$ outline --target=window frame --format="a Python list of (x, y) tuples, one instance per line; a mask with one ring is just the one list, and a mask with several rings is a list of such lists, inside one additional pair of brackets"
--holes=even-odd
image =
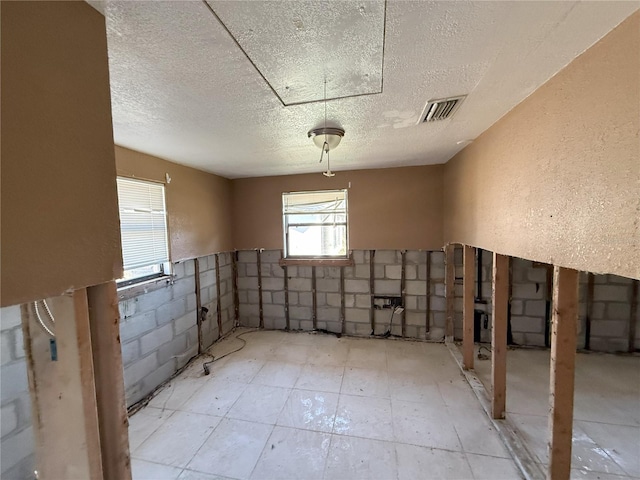
[[(150, 274), (137, 276), (132, 278), (122, 278), (116, 280), (116, 289), (122, 290), (146, 283), (167, 279), (173, 277), (171, 258), (170, 233), (169, 235), (168, 215), (166, 201), (166, 186), (163, 182), (117, 175), (117, 179), (143, 184), (150, 184), (156, 186), (162, 187), (162, 197), (164, 217), (164, 229), (166, 237), (167, 251), (168, 262), (160, 262), (148, 265), (150, 267), (157, 267), (160, 271)], [(118, 212), (120, 217), (120, 195), (117, 188), (118, 206)], [(122, 225), (120, 222), (120, 234), (122, 249), (124, 246), (122, 240)], [(123, 264), (123, 274), (128, 271), (136, 269), (124, 269), (124, 261)], [(146, 266), (137, 268), (145, 268)]]
[[(282, 202), (283, 253), (283, 262), (295, 263), (310, 261), (316, 261), (323, 262), (328, 264), (332, 262), (342, 262), (350, 260), (349, 239), (349, 224), (348, 189), (337, 189), (317, 190), (303, 191), (283, 192), (281, 196)], [(333, 192), (344, 193), (344, 214), (345, 218), (344, 222), (325, 223), (309, 222), (296, 224), (296, 226), (344, 226), (345, 230), (345, 255), (291, 255), (289, 252), (289, 226), (288, 217), (292, 215), (307, 215), (323, 212), (295, 213), (286, 213), (285, 208), (285, 200), (287, 195), (295, 195), (328, 193)]]

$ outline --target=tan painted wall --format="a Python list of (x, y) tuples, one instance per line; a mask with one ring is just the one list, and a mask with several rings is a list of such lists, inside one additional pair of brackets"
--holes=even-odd
[(442, 187), (443, 165), (339, 172), (332, 178), (323, 177), (320, 173), (314, 174), (241, 179), (233, 180), (234, 236), (235, 247), (239, 249), (261, 248), (272, 249), (283, 249), (282, 216), (282, 203), (281, 196), (282, 192), (347, 188), (351, 185), (348, 191), (350, 249), (439, 249), (443, 246), (442, 223)]
[(2, 111), (1, 246), (1, 305), (5, 306), (62, 294), (66, 289), (98, 284), (121, 276), (122, 265), (116, 191), (106, 36), (104, 17), (84, 2), (2, 2), (1, 7)]
[(598, 273), (612, 273), (640, 279), (640, 65), (640, 13), (636, 13), (545, 84), (445, 165), (445, 239), (450, 242), (460, 242), (515, 256)]
[(116, 146), (116, 157), (117, 173), (121, 176), (164, 182), (166, 172), (171, 176), (171, 183), (165, 186), (165, 192), (170, 240), (170, 253), (172, 261), (184, 260), (233, 249), (232, 235), (231, 198), (231, 180), (177, 164), (135, 151)]

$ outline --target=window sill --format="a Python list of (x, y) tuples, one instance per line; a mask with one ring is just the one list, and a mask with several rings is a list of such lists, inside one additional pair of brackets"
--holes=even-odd
[(348, 258), (281, 258), (279, 262), (280, 266), (333, 266), (337, 267), (342, 266), (354, 266), (353, 256), (349, 256)]
[(137, 283), (129, 285), (123, 286), (117, 288), (117, 293), (119, 300), (125, 300), (163, 288), (173, 283), (174, 279), (174, 275), (165, 275)]

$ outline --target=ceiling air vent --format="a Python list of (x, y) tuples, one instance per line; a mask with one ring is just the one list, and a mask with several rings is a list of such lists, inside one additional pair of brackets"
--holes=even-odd
[(420, 119), (419, 123), (424, 123), (442, 120), (449, 118), (453, 115), (464, 99), (467, 95), (459, 96), (441, 99), (430, 100), (427, 104)]

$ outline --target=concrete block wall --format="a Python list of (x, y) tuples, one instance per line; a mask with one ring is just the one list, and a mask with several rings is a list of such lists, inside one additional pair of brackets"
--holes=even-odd
[(1, 426), (0, 445), (0, 477), (4, 479), (29, 479), (34, 477), (33, 473), (35, 468), (35, 450), (33, 432), (31, 421), (31, 406), (21, 323), (21, 311), (20, 306), (13, 306), (0, 309), (0, 333), (1, 343), (0, 352), (1, 356), (0, 369), (0, 420)]
[(120, 292), (121, 299), (119, 305), (121, 318), (120, 325), (124, 371), (125, 393), (127, 405), (133, 404), (146, 396), (188, 362), (197, 352), (197, 312), (195, 288), (195, 267), (193, 259), (174, 264), (174, 280), (163, 285), (152, 285), (147, 292), (135, 294), (125, 291)]
[[(198, 261), (200, 280), (200, 297), (201, 305), (207, 309), (207, 314), (203, 318), (202, 328), (203, 338), (203, 347), (208, 349), (217, 339), (226, 334), (233, 328), (235, 319), (235, 310), (233, 296), (233, 284), (232, 257), (233, 253), (225, 252), (204, 257), (200, 257)], [(220, 331), (218, 325), (218, 305), (220, 310), (222, 330)], [(218, 303), (218, 272), (219, 277), (220, 302)], [(216, 269), (216, 256), (218, 263), (218, 271)]]
[[(354, 265), (349, 267), (309, 266), (287, 266), (286, 271), (286, 290), (288, 297), (289, 327), (293, 330), (311, 330), (315, 327), (313, 322), (314, 302), (313, 279), (315, 271), (315, 291), (316, 319), (315, 328), (338, 333), (342, 331), (341, 314), (341, 302), (344, 295), (345, 318), (344, 331), (347, 335), (369, 336), (371, 332), (370, 250), (357, 250), (353, 252)], [(445, 318), (444, 283), (444, 257), (442, 252), (407, 251), (405, 259), (405, 305), (406, 337), (439, 340), (443, 339)], [(285, 270), (279, 263), (282, 253), (278, 250), (261, 251), (260, 256), (260, 270), (257, 265), (258, 255), (256, 250), (238, 252), (238, 287), (240, 324), (256, 328), (260, 323), (260, 288), (261, 284), (263, 322), (265, 328), (286, 329), (285, 303)], [(401, 296), (402, 252), (395, 250), (379, 250), (374, 253), (374, 291), (376, 295)], [(374, 309), (375, 334), (385, 334), (391, 318), (391, 309)], [(431, 255), (431, 279), (429, 283), (430, 299), (432, 304), (429, 315), (431, 330), (427, 336), (427, 255)], [(394, 315), (391, 334), (401, 335), (401, 315)], [(344, 275), (344, 292), (341, 292), (340, 273), (342, 268)]]
[[(615, 275), (594, 275), (593, 298), (591, 318), (590, 350), (598, 351), (615, 352), (628, 350), (629, 340), (629, 331), (632, 315), (631, 309), (632, 305), (631, 301), (633, 284), (633, 280)], [(636, 326), (635, 344), (636, 349), (640, 349), (640, 308), (636, 308), (634, 319)]]
[(220, 302), (222, 330), (221, 334), (225, 335), (231, 331), (234, 327), (236, 322), (235, 305), (234, 301), (233, 268), (232, 264), (235, 252), (224, 252), (218, 254), (219, 264), (220, 290)]

